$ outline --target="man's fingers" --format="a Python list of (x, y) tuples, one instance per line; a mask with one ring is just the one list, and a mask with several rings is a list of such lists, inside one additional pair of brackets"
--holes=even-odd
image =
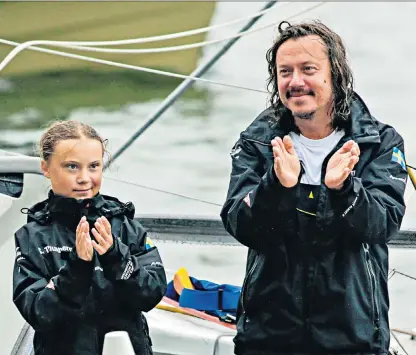
[(274, 157), (281, 157), (283, 156), (283, 152), (279, 143), (277, 143), (277, 145), (273, 147), (273, 151)]
[(345, 143), (344, 144), (338, 151), (340, 153), (344, 153), (348, 151), (352, 151), (351, 150), (353, 147), (355, 143), (353, 140), (350, 140)]
[(281, 156), (281, 153), (280, 148), (276, 147), (273, 147), (273, 154), (275, 158)]
[(355, 143), (352, 148), (351, 151), (353, 155), (361, 156), (360, 155), (360, 151), (359, 147), (357, 143)]
[(344, 182), (350, 173), (352, 171), (348, 168), (344, 168), (344, 169), (340, 178), (340, 184)]
[(351, 150), (352, 155), (354, 155), (359, 156), (360, 154), (360, 150), (358, 146), (358, 144), (354, 144)]
[(281, 141), (281, 138), (279, 137), (275, 137), (271, 142), (272, 146), (274, 147), (279, 146), (279, 141)]
[(350, 173), (350, 168), (349, 170), (347, 166), (340, 171), (339, 176), (331, 178), (332, 181), (331, 186), (338, 186), (342, 184), (346, 179)]
[(296, 154), (296, 152), (294, 148), (294, 144), (290, 136), (285, 136), (283, 139), (284, 148), (285, 148), (288, 153), (292, 154)]
[(282, 141), (280, 137), (277, 137), (273, 139), (272, 142), (273, 153), (281, 151), (281, 145)]
[(348, 148), (346, 149), (350, 149), (356, 144), (354, 140), (350, 140), (348, 141), (345, 143), (344, 143), (343, 147)]
[(277, 174), (281, 176), (284, 172), (283, 161), (281, 157), (276, 157), (274, 160), (274, 166), (277, 173)]
[(286, 151), (286, 149), (282, 139), (280, 137), (278, 140), (278, 144), (279, 146), (283, 153), (284, 152)]
[(348, 165), (349, 159), (350, 159), (352, 155), (350, 151), (347, 151), (347, 152), (339, 154), (339, 159), (338, 164), (344, 164), (345, 167), (347, 163)]
[(345, 181), (345, 180), (349, 175), (357, 162), (358, 162), (359, 158), (356, 156), (351, 156), (349, 160), (347, 166), (345, 166), (342, 170), (341, 175), (339, 179), (339, 182), (340, 184)]
[(282, 161), (280, 157), (275, 157), (274, 162), (275, 164), (274, 165), (276, 170), (280, 173), (281, 173), (282, 169)]
[(347, 168), (351, 171), (357, 163), (359, 160), (358, 156), (354, 155), (356, 156), (352, 156), (349, 161)]
[(284, 136), (283, 141), (280, 137), (276, 137), (276, 138), (272, 140), (272, 147), (273, 153), (275, 157), (280, 156), (278, 157), (283, 157), (285, 153), (293, 154), (297, 154), (296, 153), (292, 139), (288, 136)]

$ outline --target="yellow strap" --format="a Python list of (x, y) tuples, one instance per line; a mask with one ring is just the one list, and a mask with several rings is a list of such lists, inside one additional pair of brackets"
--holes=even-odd
[(184, 267), (181, 267), (175, 274), (173, 280), (174, 287), (176, 292), (180, 295), (181, 295), (182, 291), (184, 288), (189, 289), (194, 289), (194, 287), (189, 277), (189, 275), (187, 271)]
[(296, 208), (297, 210), (301, 212), (309, 215), (316, 216), (316, 214), (306, 211), (302, 210), (303, 209)]
[(414, 188), (416, 189), (416, 179), (415, 174), (411, 168), (409, 167), (407, 167), (408, 174), (410, 178)]
[(166, 311), (183, 314), (185, 315), (189, 315), (194, 316), (188, 312), (185, 311), (179, 308), (173, 306), (162, 304), (161, 305), (160, 303), (156, 305), (156, 308)]

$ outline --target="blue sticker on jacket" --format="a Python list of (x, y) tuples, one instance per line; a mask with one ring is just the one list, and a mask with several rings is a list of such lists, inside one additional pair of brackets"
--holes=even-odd
[(401, 165), (404, 170), (406, 170), (406, 166), (404, 154), (396, 147), (394, 147), (393, 150), (392, 156), (391, 160)]

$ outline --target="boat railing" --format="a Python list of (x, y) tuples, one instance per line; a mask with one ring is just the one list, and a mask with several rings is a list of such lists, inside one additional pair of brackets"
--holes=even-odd
[[(239, 244), (225, 229), (219, 217), (197, 217), (190, 215), (136, 215), (136, 217), (147, 230), (154, 235), (154, 239), (160, 239), (183, 242), (197, 242), (221, 244)], [(24, 188), (24, 174), (31, 174), (42, 175), (39, 158), (20, 155), (5, 154), (8, 152), (1, 152), (0, 161), (0, 193), (6, 194), (13, 190), (13, 197), (19, 197)], [(416, 230), (410, 229), (405, 230), (401, 229), (387, 244), (392, 247), (409, 248), (416, 248)], [(2, 189), (7, 183), (7, 188)]]

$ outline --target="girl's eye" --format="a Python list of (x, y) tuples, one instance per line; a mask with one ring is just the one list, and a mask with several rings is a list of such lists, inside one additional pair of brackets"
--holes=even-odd
[(77, 165), (75, 164), (67, 164), (66, 167), (71, 170), (75, 170), (77, 167)]

